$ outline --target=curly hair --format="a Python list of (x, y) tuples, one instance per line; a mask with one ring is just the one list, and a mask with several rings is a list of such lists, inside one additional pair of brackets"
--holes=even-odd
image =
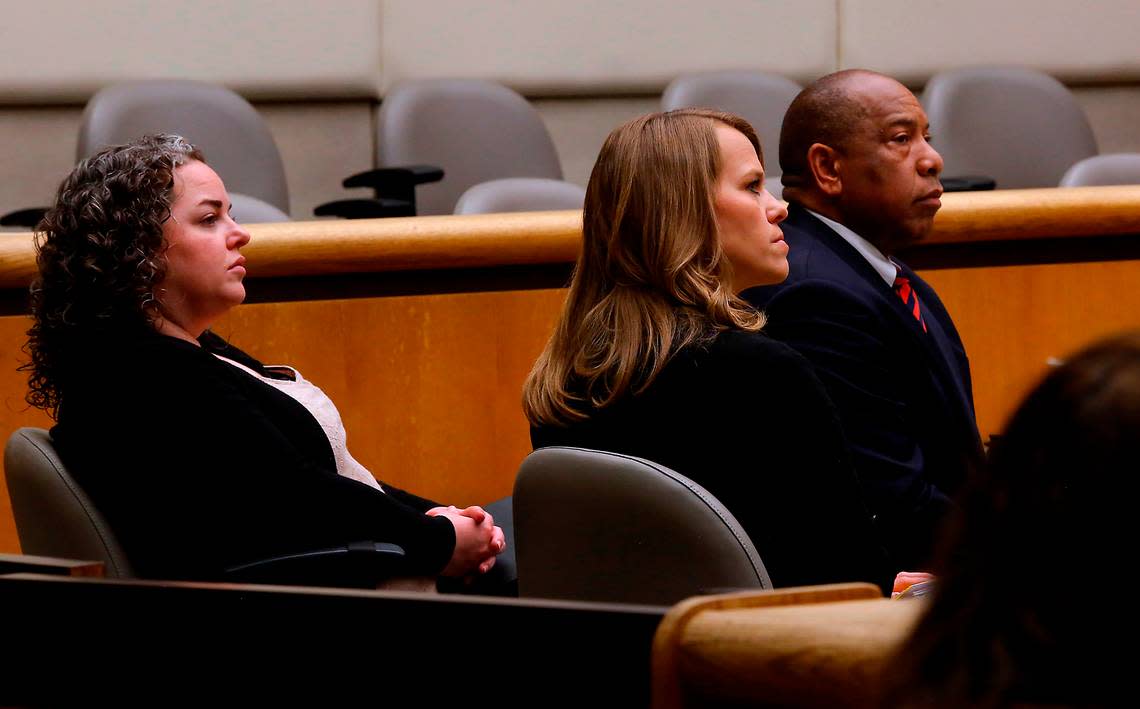
[(583, 245), (572, 278), (564, 310), (552, 336), (524, 385), (523, 409), (531, 425), (565, 425), (588, 418), (587, 410), (604, 408), (627, 394), (644, 391), (678, 350), (711, 339), (722, 330), (759, 331), (765, 318), (731, 290), (732, 263), (725, 257), (719, 241), (714, 204), (715, 183), (721, 168), (716, 126), (720, 123), (743, 133), (763, 162), (759, 139), (747, 121), (733, 114), (703, 109), (682, 109), (639, 117), (615, 129), (605, 141), (591, 175), (584, 204)]
[(159, 134), (105, 149), (79, 163), (61, 183), (54, 203), (35, 229), (38, 274), (29, 291), (34, 324), (27, 333), (30, 362), (20, 369), (30, 371), (27, 402), (57, 418), (65, 375), (85, 340), (110, 332), (152, 327), (159, 314), (154, 288), (166, 276), (162, 225), (171, 215), (175, 168), (192, 160), (206, 162), (200, 151), (180, 136)]

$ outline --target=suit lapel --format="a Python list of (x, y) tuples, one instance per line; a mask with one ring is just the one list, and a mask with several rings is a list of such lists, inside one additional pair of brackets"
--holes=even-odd
[[(946, 393), (947, 399), (955, 402), (970, 437), (977, 439), (977, 430), (968, 368), (956, 329), (933, 289), (912, 270), (904, 264), (896, 260), (901, 275), (909, 278), (925, 313), (929, 333), (921, 333), (921, 325), (915, 329), (923, 335), (920, 340), (928, 355), (931, 364), (939, 374), (938, 379)], [(911, 320), (917, 325), (917, 321), (911, 316)]]
[[(954, 408), (968, 437), (977, 442), (977, 431), (971, 393), (965, 388), (969, 386), (968, 372), (962, 370), (954, 342), (958, 340), (949, 317), (931, 288), (909, 268), (898, 262), (900, 275), (910, 278), (926, 315), (928, 332), (924, 331), (921, 324), (885, 280), (855, 248), (827, 225), (793, 203), (787, 220), (791, 225), (814, 235), (820, 244), (829, 249), (864, 281), (876, 296), (887, 301), (890, 310), (914, 343), (914, 349), (923, 355), (937, 387), (942, 391), (948, 405)], [(928, 304), (937, 305), (936, 309), (928, 308)]]

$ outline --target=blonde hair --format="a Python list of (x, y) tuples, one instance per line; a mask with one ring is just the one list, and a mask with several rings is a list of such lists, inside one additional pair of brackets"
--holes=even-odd
[(714, 127), (720, 122), (745, 134), (763, 161), (759, 140), (748, 122), (735, 115), (702, 109), (684, 109), (639, 117), (615, 129), (606, 139), (590, 177), (584, 206), (583, 243), (561, 317), (551, 338), (524, 385), (523, 408), (531, 425), (565, 425), (588, 418), (590, 409), (602, 409), (629, 393), (644, 392), (676, 352), (690, 345), (711, 340), (718, 332), (730, 329), (759, 331), (765, 319), (731, 291), (731, 265), (721, 249), (714, 208), (714, 191), (720, 168), (720, 150)]

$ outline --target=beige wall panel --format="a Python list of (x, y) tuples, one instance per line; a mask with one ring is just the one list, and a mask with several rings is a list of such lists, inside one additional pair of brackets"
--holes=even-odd
[(603, 0), (555, 3), (491, 0), (475, 3), (464, 0), (386, 0), (383, 13), (383, 78), (385, 88), (400, 80), (461, 75), (499, 80), (530, 94), (662, 89), (676, 75), (688, 71), (751, 67), (808, 79), (834, 70), (836, 46), (836, 0), (725, 0), (715, 3), (614, 2)]
[(371, 196), (370, 190), (345, 190), (340, 183), (346, 176), (372, 168), (374, 135), (372, 118), (374, 103), (370, 101), (349, 102), (289, 103), (258, 104), (257, 109), (266, 120), (282, 155), (289, 188), (291, 214), (294, 219), (311, 220), (313, 208), (319, 204), (338, 199)]
[(660, 109), (660, 99), (658, 95), (637, 97), (605, 97), (588, 100), (564, 98), (539, 99), (531, 101), (542, 117), (555, 144), (563, 169), (564, 179), (585, 187), (603, 142), (610, 132), (619, 125), (637, 116)]
[(1088, 117), (1091, 124), (1101, 153), (1124, 152), (1140, 152), (1140, 86), (1118, 86), (1074, 88), (1073, 92)]
[(1140, 27), (1140, 4), (1133, 0), (1100, 0), (1096, 2), (1073, 2), (1069, 0), (959, 0), (955, 2), (900, 0), (840, 0), (840, 65), (844, 67), (867, 67), (893, 75), (906, 82), (921, 85), (934, 71), (961, 66), (983, 64), (1019, 64), (1041, 69), (1065, 80), (1140, 79), (1140, 54), (1136, 50)]
[(174, 77), (213, 81), (235, 88), (248, 97), (267, 98), (361, 97), (375, 95), (380, 52), (380, 0), (339, 0), (331, 5), (297, 0), (200, 0), (196, 2), (168, 3), (149, 0), (106, 0), (97, 4), (81, 0), (44, 0), (37, 2), (6, 3), (4, 20), (0, 25), (0, 46), (4, 47), (4, 62), (0, 63), (0, 102), (81, 102), (102, 85), (128, 79)]
[(0, 215), (19, 209), (48, 205), (61, 181), (71, 168), (74, 160), (81, 107), (0, 107)]

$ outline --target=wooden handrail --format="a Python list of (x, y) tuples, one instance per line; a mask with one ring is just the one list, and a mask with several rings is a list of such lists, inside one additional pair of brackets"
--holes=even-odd
[[(576, 257), (580, 242), (581, 213), (573, 210), (556, 212), (297, 222), (251, 225), (252, 243), (243, 251), (250, 263), (251, 276), (262, 278), (292, 276), (570, 263)], [(1140, 234), (1140, 186), (1116, 186), (995, 191), (947, 194), (927, 244), (940, 244), (1098, 235)], [(0, 234), (0, 288), (25, 288), (36, 272), (30, 233)]]

